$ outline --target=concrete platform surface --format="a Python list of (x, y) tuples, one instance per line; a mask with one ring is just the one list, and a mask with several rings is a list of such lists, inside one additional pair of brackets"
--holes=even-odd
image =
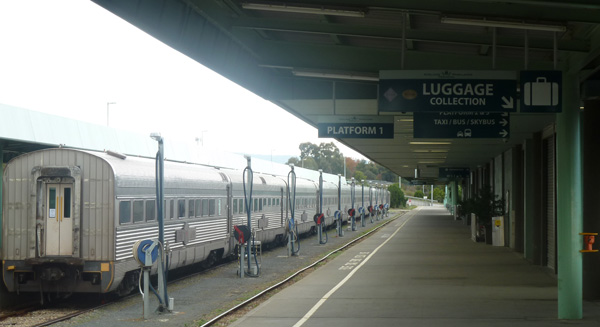
[(324, 326), (330, 327), (377, 326), (553, 326), (571, 325), (584, 326), (600, 326), (600, 303), (584, 302), (584, 319), (564, 321), (558, 320), (557, 282), (556, 277), (547, 273), (542, 267), (531, 265), (523, 259), (522, 255), (504, 247), (496, 247), (470, 241), (470, 228), (454, 220), (442, 207), (424, 207), (406, 214), (380, 230), (376, 234), (345, 252), (307, 277), (282, 291), (235, 322), (232, 326), (256, 327), (281, 326), (307, 327)]

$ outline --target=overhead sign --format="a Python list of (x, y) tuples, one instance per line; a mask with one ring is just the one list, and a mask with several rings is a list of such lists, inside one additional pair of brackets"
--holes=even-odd
[(520, 71), (521, 107), (520, 112), (548, 113), (556, 113), (562, 111), (562, 71)]
[(320, 116), (318, 124), (318, 138), (380, 138), (392, 139), (394, 136), (394, 128), (393, 117), (369, 116)]
[(447, 168), (439, 168), (439, 178), (445, 178), (449, 179), (464, 178), (469, 177), (470, 173), (470, 169), (468, 168), (449, 168), (445, 167)]
[(459, 111), (514, 112), (517, 107), (517, 95), (516, 72), (510, 71), (427, 71), (381, 71), (380, 75), (378, 105), (380, 112), (428, 112)]
[(506, 139), (510, 137), (510, 117), (509, 113), (471, 112), (441, 112), (437, 113), (414, 113), (413, 134), (413, 138), (501, 138)]

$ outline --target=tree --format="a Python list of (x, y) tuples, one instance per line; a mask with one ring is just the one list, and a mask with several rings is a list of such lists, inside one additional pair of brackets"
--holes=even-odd
[(433, 191), (433, 199), (437, 201), (438, 202), (443, 202), (445, 195), (445, 191), (440, 187), (436, 187)]
[(424, 196), (424, 192), (423, 194), (422, 190), (416, 190), (414, 193), (414, 197), (419, 198), (423, 198)]
[(353, 177), (359, 182), (363, 180), (367, 180), (366, 176), (362, 171), (356, 170), (354, 173)]
[[(327, 143), (321, 143), (317, 145), (310, 142), (304, 142), (299, 145), (300, 154), (300, 158), (295, 157), (288, 159), (288, 164), (292, 163), (298, 166), (310, 169), (322, 169), (325, 173), (339, 174), (343, 174), (344, 170), (344, 163), (346, 163), (346, 177), (354, 176), (358, 180), (381, 180), (393, 182), (398, 180), (398, 176), (384, 167), (368, 161), (349, 158), (345, 158), (337, 147), (333, 142)], [(356, 172), (362, 173), (357, 177)], [(310, 161), (312, 158), (314, 162)]]
[(388, 191), (390, 192), (390, 206), (394, 208), (405, 207), (407, 199), (405, 197), (403, 192), (400, 188), (398, 184), (393, 184), (388, 187)]

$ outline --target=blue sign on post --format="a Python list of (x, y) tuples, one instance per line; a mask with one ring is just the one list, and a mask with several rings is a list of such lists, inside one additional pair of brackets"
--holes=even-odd
[(394, 127), (393, 123), (388, 124), (382, 123), (318, 123), (318, 137), (321, 138), (394, 138)]
[(413, 138), (501, 138), (506, 139), (510, 137), (510, 117), (509, 113), (471, 112), (441, 112), (437, 113), (414, 113), (413, 134)]
[(323, 138), (394, 138), (394, 128), (393, 117), (369, 116), (320, 116), (318, 124), (318, 137)]
[(443, 111), (512, 112), (516, 111), (516, 72), (508, 71), (382, 71), (380, 75), (378, 104), (380, 112), (439, 112)]
[(520, 71), (521, 106), (519, 111), (523, 112), (546, 113), (557, 113), (562, 111), (562, 71)]

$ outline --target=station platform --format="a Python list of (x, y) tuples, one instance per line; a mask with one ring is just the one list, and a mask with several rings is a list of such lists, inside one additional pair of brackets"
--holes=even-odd
[(557, 283), (556, 277), (547, 273), (542, 267), (529, 264), (517, 253), (505, 247), (496, 247), (471, 241), (469, 228), (455, 220), (442, 207), (422, 207), (400, 217), (380, 230), (374, 235), (353, 247), (300, 281), (280, 292), (235, 322), (232, 326), (254, 327), (283, 326), (305, 327), (324, 326), (445, 326), (561, 326), (566, 324), (581, 326), (600, 326), (600, 303), (584, 302), (584, 319), (563, 321), (558, 319)]

